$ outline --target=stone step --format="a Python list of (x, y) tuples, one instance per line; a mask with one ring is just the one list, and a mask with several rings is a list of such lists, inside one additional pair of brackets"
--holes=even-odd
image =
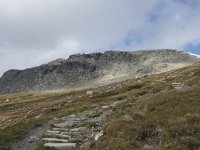
[(85, 116), (77, 116), (73, 117), (67, 116), (68, 117), (63, 117), (59, 120), (66, 121), (82, 121), (87, 119), (87, 117)]
[(76, 114), (75, 114), (67, 116), (68, 117), (75, 118), (76, 117), (80, 118), (85, 117), (87, 117), (87, 115), (79, 113), (78, 113)]
[(76, 143), (54, 143), (48, 142), (50, 143), (45, 143), (44, 146), (47, 147), (54, 148), (58, 150), (66, 150), (74, 148), (76, 148)]
[(82, 121), (74, 120), (75, 121), (71, 120), (67, 120), (67, 121), (64, 122), (67, 123), (72, 123), (77, 124), (75, 123), (80, 123)]
[(85, 110), (87, 111), (83, 111), (82, 113), (86, 113), (91, 114), (92, 113), (96, 113), (97, 110)]
[[(102, 131), (99, 129), (102, 129), (101, 122), (101, 120), (104, 120), (108, 114), (109, 115), (112, 111), (112, 107), (114, 107), (119, 103), (117, 102), (118, 103), (113, 103), (110, 105), (98, 106), (100, 107), (93, 108), (74, 114), (73, 114), (59, 118), (56, 118), (52, 121), (54, 126), (51, 130), (47, 130), (45, 134), (47, 138), (42, 138), (41, 140), (45, 141), (44, 147), (45, 146), (50, 148), (54, 148), (58, 150), (76, 149), (78, 143), (78, 147), (82, 148), (82, 147), (87, 140), (92, 140), (93, 137), (95, 139), (93, 140), (98, 140), (99, 137), (103, 135)], [(98, 128), (94, 129), (86, 126), (87, 124), (88, 123), (94, 123), (99, 126)]]
[(67, 139), (71, 138), (71, 136), (62, 134), (49, 133), (45, 133), (46, 136), (50, 136), (56, 138), (62, 138)]
[(67, 118), (67, 117), (63, 120), (61, 121), (67, 121), (71, 122), (69, 121), (74, 122), (78, 122), (86, 120), (87, 118), (82, 119), (80, 118)]
[(80, 115), (88, 115), (86, 116), (93, 114), (97, 112), (95, 111), (84, 111), (80, 113), (77, 114)]
[(53, 134), (59, 134), (61, 132), (59, 131), (55, 131), (47, 130), (46, 133)]
[(69, 130), (72, 132), (83, 132), (89, 130), (85, 127), (77, 127), (79, 128), (73, 128)]
[(80, 122), (70, 121), (66, 121), (62, 123), (55, 123), (52, 125), (58, 128), (62, 128), (71, 127), (76, 125), (80, 125)]
[(59, 134), (71, 136), (73, 137), (85, 134), (81, 132), (62, 132)]
[(112, 106), (108, 106), (104, 105), (106, 106), (102, 106), (102, 109), (108, 109)]
[(70, 114), (72, 115), (68, 115), (68, 117), (75, 117), (77, 115), (75, 114)]
[(64, 142), (65, 143), (66, 142), (67, 144), (68, 140), (64, 139), (50, 138), (42, 138), (43, 141), (52, 142)]
[(59, 132), (65, 131), (69, 131), (69, 128), (52, 128), (53, 131), (61, 131)]

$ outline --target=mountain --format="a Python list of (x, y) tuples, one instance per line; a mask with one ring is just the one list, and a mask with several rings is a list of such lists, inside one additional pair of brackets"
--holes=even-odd
[(57, 90), (68, 89), (81, 88), (104, 85), (111, 83), (125, 80), (130, 78), (152, 74), (159, 73), (183, 67), (200, 61), (198, 57), (188, 53), (176, 50), (171, 50), (167, 49), (165, 50), (148, 50), (128, 52), (122, 51), (107, 51), (103, 53), (99, 53), (83, 54), (72, 55), (67, 59), (58, 59), (43, 65), (23, 70), (10, 70), (4, 73), (0, 80), (0, 93), (6, 93), (27, 92), (38, 91)]
[(138, 78), (134, 78), (124, 81), (94, 88), (79, 90), (71, 92), (67, 91), (22, 93), (12, 94), (0, 94), (0, 150), (47, 150), (51, 149), (102, 150), (106, 149), (109, 150), (200, 150), (200, 81), (200, 62), (195, 64), (185, 67), (162, 73)]

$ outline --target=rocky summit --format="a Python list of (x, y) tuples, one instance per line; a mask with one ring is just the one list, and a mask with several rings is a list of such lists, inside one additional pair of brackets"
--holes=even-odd
[(67, 59), (58, 59), (43, 65), (23, 70), (10, 70), (4, 73), (0, 80), (0, 93), (32, 92), (33, 91), (49, 91), (54, 90), (73, 89), (98, 86), (121, 81), (135, 77), (136, 78), (141, 76), (163, 72), (187, 66), (200, 61), (198, 57), (182, 51), (174, 50), (169, 50), (147, 50), (127, 52), (128, 51), (107, 51), (103, 53), (80, 54), (72, 55)]

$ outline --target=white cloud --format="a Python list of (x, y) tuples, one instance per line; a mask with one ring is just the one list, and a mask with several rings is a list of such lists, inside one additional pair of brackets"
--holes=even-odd
[(198, 28), (200, 25), (200, 2), (197, 6), (193, 7), (182, 3), (178, 3), (174, 1), (161, 1), (162, 5), (158, 3), (159, 7), (155, 7), (157, 10), (154, 9), (151, 11), (159, 13), (156, 19), (155, 20), (146, 22), (141, 28), (137, 31), (140, 36), (142, 36), (143, 42), (141, 43), (134, 43), (129, 47), (148, 48), (171, 48), (184, 49), (185, 45), (196, 42), (199, 43), (200, 41), (200, 32), (198, 32)]
[(200, 42), (200, 32), (198, 32), (200, 24), (200, 6), (198, 0), (191, 0), (189, 4), (179, 0), (105, 0), (32, 0), (0, 0), (0, 61), (1, 65), (0, 70), (0, 74), (8, 69), (15, 68), (21, 69), (41, 64), (56, 58), (64, 57), (65, 58), (74, 53), (93, 52), (100, 50), (119, 49), (125, 49), (162, 48), (176, 48), (181, 49), (186, 45), (191, 43), (195, 45)]

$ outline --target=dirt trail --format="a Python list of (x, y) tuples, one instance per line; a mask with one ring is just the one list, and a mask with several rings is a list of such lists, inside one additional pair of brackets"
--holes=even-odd
[(48, 129), (48, 124), (44, 124), (43, 126), (32, 129), (26, 136), (25, 134), (25, 137), (16, 141), (16, 142), (12, 144), (11, 149), (12, 150), (34, 150), (37, 142), (45, 131), (46, 130)]

